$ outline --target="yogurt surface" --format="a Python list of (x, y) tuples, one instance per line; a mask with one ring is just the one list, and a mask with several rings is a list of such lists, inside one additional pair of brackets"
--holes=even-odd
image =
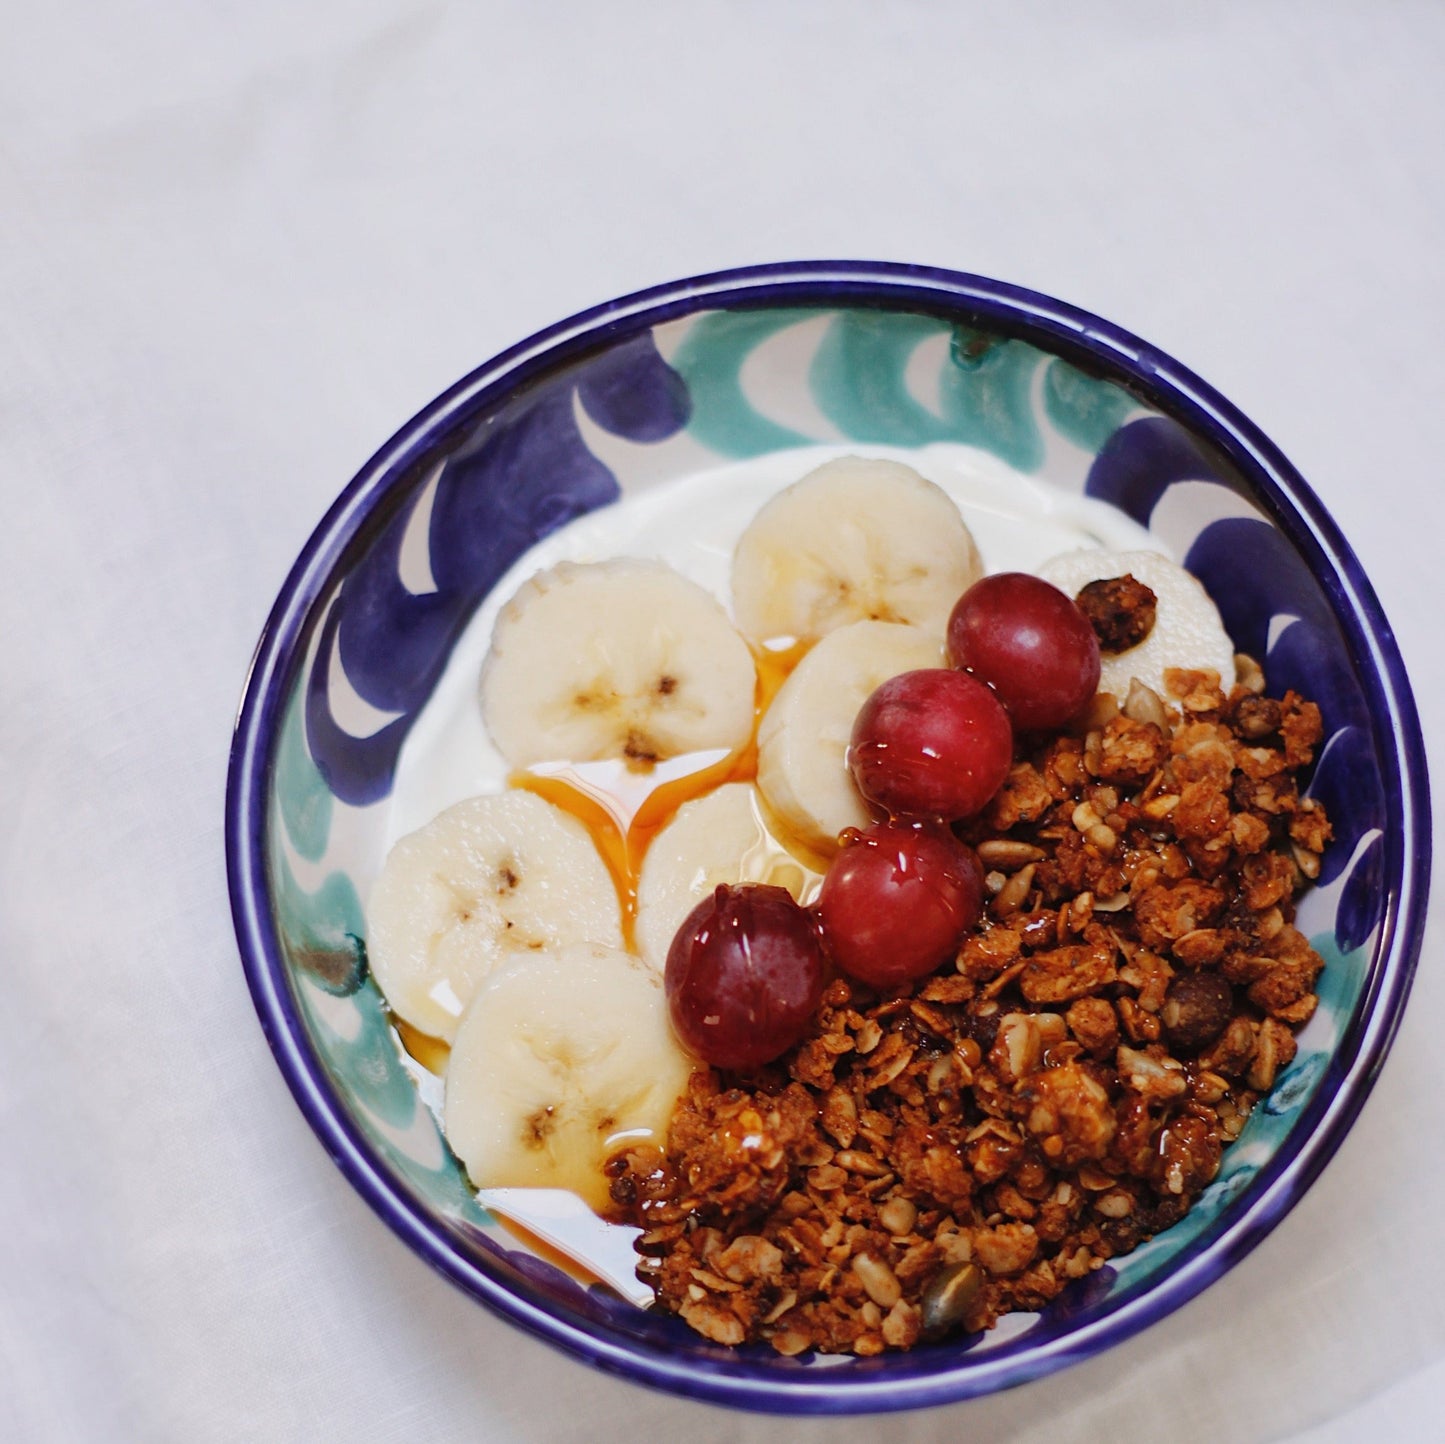
[(562, 561), (595, 562), (622, 556), (659, 559), (709, 591), (731, 611), (729, 575), (734, 545), (763, 503), (825, 462), (848, 454), (908, 463), (954, 499), (972, 533), (988, 572), (1034, 571), (1048, 558), (1079, 548), (1162, 551), (1159, 540), (1114, 507), (1017, 472), (988, 453), (950, 442), (914, 450), (848, 445), (800, 448), (708, 469), (618, 501), (569, 523), (527, 551), (499, 581), (456, 643), (444, 673), (411, 730), (398, 761), (388, 818), (386, 846), (429, 822), (443, 809), (467, 797), (506, 789), (511, 770), (491, 742), (482, 723), (478, 681), (499, 612), (527, 578)]

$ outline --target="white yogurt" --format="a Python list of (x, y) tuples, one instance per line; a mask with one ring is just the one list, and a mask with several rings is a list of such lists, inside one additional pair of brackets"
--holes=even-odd
[(826, 461), (845, 454), (884, 458), (909, 464), (953, 497), (974, 537), (988, 572), (1033, 571), (1050, 556), (1081, 548), (1161, 551), (1159, 540), (1115, 508), (1019, 473), (988, 453), (958, 444), (939, 443), (916, 450), (849, 445), (807, 447), (706, 470), (623, 499), (564, 526), (527, 551), (497, 583), (454, 647), (446, 669), (411, 730), (398, 760), (385, 845), (429, 822), (446, 807), (475, 794), (504, 791), (510, 771), (483, 728), (478, 683), (498, 613), (527, 578), (562, 561), (593, 562), (621, 556), (661, 559), (729, 605), (730, 558), (739, 536), (767, 500)]

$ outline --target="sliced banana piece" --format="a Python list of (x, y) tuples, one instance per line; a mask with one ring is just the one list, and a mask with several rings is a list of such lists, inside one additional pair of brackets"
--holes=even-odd
[(564, 562), (527, 580), (500, 613), (481, 677), (482, 717), (496, 747), (514, 768), (555, 761), (578, 762), (620, 757), (642, 765), (694, 751), (741, 748), (752, 732), (756, 672), (751, 653), (717, 600), (662, 562), (618, 558), (590, 564)]
[(913, 624), (942, 634), (955, 601), (984, 572), (977, 548), (952, 498), (913, 469), (898, 462), (846, 457), (827, 462), (773, 498), (759, 511), (738, 542), (732, 563), (733, 612), (742, 631), (760, 642), (785, 636), (809, 642), (860, 619)]
[(1125, 701), (1133, 677), (1169, 701), (1163, 673), (1171, 668), (1216, 670), (1226, 690), (1235, 682), (1234, 646), (1223, 625), (1217, 608), (1200, 582), (1183, 568), (1159, 553), (1144, 551), (1079, 550), (1053, 557), (1037, 568), (1038, 574), (1073, 597), (1090, 582), (1131, 574), (1157, 594), (1157, 610), (1154, 626), (1144, 641), (1122, 653), (1103, 653), (1100, 689)]
[(450, 1041), (455, 1034), (461, 1014), (478, 986), (508, 956), (585, 941), (621, 946), (620, 904), (611, 876), (582, 824), (541, 798), (520, 790), (461, 801), (394, 845), (371, 892), (367, 909), (367, 959), (392, 1010), (424, 1033)]
[(883, 682), (906, 671), (945, 666), (942, 640), (938, 634), (915, 627), (880, 621), (860, 621), (830, 633), (805, 656), (778, 693), (759, 726), (758, 787), (770, 811), (781, 822), (785, 842), (795, 837), (824, 860), (836, 853), (838, 834), (847, 827), (866, 827), (873, 817), (856, 789), (846, 763), (846, 753), (855, 718), (864, 701)]
[(683, 805), (649, 845), (638, 883), (635, 939), (641, 956), (661, 972), (678, 928), (697, 904), (720, 884), (761, 883), (784, 887), (801, 903), (811, 902), (821, 881), (820, 876), (792, 857), (769, 833), (762, 817), (756, 791), (749, 783), (730, 783)]
[(662, 977), (641, 960), (619, 950), (588, 944), (573, 945), (510, 959), (477, 992), (457, 1033), (446, 1078), (445, 1133), (475, 1187), (569, 1188), (597, 1207), (607, 1204), (607, 1183), (601, 1168), (608, 1155), (630, 1138), (661, 1137), (693, 1066), (672, 1035)]

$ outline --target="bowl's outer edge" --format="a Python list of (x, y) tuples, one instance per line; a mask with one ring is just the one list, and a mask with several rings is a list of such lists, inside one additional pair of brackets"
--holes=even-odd
[[(748, 1409), (821, 1414), (891, 1410), (944, 1404), (1019, 1384), (1094, 1354), (1179, 1307), (1239, 1261), (1267, 1235), (1328, 1163), (1366, 1099), (1396, 1033), (1421, 947), (1430, 865), (1429, 793), (1422, 733), (1411, 689), (1389, 623), (1358, 561), (1311, 489), (1258, 427), (1186, 368), (1118, 326), (1037, 292), (983, 277), (935, 268), (882, 262), (815, 261), (776, 263), (706, 274), (611, 300), (538, 332), (467, 375), (415, 416), (372, 456), (325, 514), (296, 559), (265, 624), (246, 678), (232, 743), (226, 799), (225, 840), (230, 900), (243, 965), (265, 1036), (299, 1105), (331, 1158), (387, 1224), (435, 1268), (528, 1332), (604, 1370), (689, 1396)], [(1384, 778), (1387, 791), (1386, 874), (1400, 880), (1384, 911), (1378, 957), (1358, 1009), (1363, 1021), (1332, 1096), (1324, 1088), (1296, 1126), (1305, 1139), (1288, 1163), (1262, 1173), (1251, 1205), (1214, 1245), (1158, 1286), (1096, 1322), (1015, 1359), (983, 1360), (953, 1372), (903, 1381), (816, 1378), (763, 1383), (659, 1359), (572, 1326), (516, 1296), (453, 1250), (447, 1237), (415, 1212), (371, 1161), (306, 1047), (304, 1030), (291, 1004), (279, 947), (255, 900), (264, 895), (262, 846), (268, 761), (291, 668), (286, 662), (325, 590), (327, 577), (379, 501), (419, 457), (491, 400), (618, 337), (715, 304), (730, 306), (850, 303), (965, 313), (1011, 332), (1051, 339), (1067, 354), (1103, 369), (1208, 434), (1261, 489), (1261, 498), (1294, 544), (1329, 567), (1324, 573), (1342, 628), (1375, 670), (1363, 687), (1376, 731), (1393, 738), (1401, 766)]]

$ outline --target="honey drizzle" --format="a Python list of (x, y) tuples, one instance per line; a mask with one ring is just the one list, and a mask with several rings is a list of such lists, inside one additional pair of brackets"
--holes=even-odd
[(587, 828), (612, 877), (621, 908), (624, 945), (634, 951), (638, 885), (643, 860), (653, 840), (683, 805), (728, 783), (755, 781), (758, 767), (758, 728), (765, 711), (812, 644), (803, 642), (776, 649), (753, 647), (757, 672), (753, 728), (747, 743), (738, 751), (714, 763), (665, 782), (652, 789), (626, 824), (591, 790), (569, 779), (565, 774), (542, 775), (532, 772), (512, 774), (510, 785), (532, 792), (573, 816)]
[(508, 1215), (492, 1210), (497, 1223), (533, 1254), (554, 1266), (576, 1281), (585, 1284), (601, 1283), (611, 1288), (601, 1276), (588, 1269), (576, 1259), (541, 1237)]
[(445, 1074), (451, 1051), (450, 1045), (444, 1041), (421, 1031), (405, 1021), (398, 1014), (392, 1013), (390, 1019), (406, 1052), (425, 1069), (439, 1077)]

